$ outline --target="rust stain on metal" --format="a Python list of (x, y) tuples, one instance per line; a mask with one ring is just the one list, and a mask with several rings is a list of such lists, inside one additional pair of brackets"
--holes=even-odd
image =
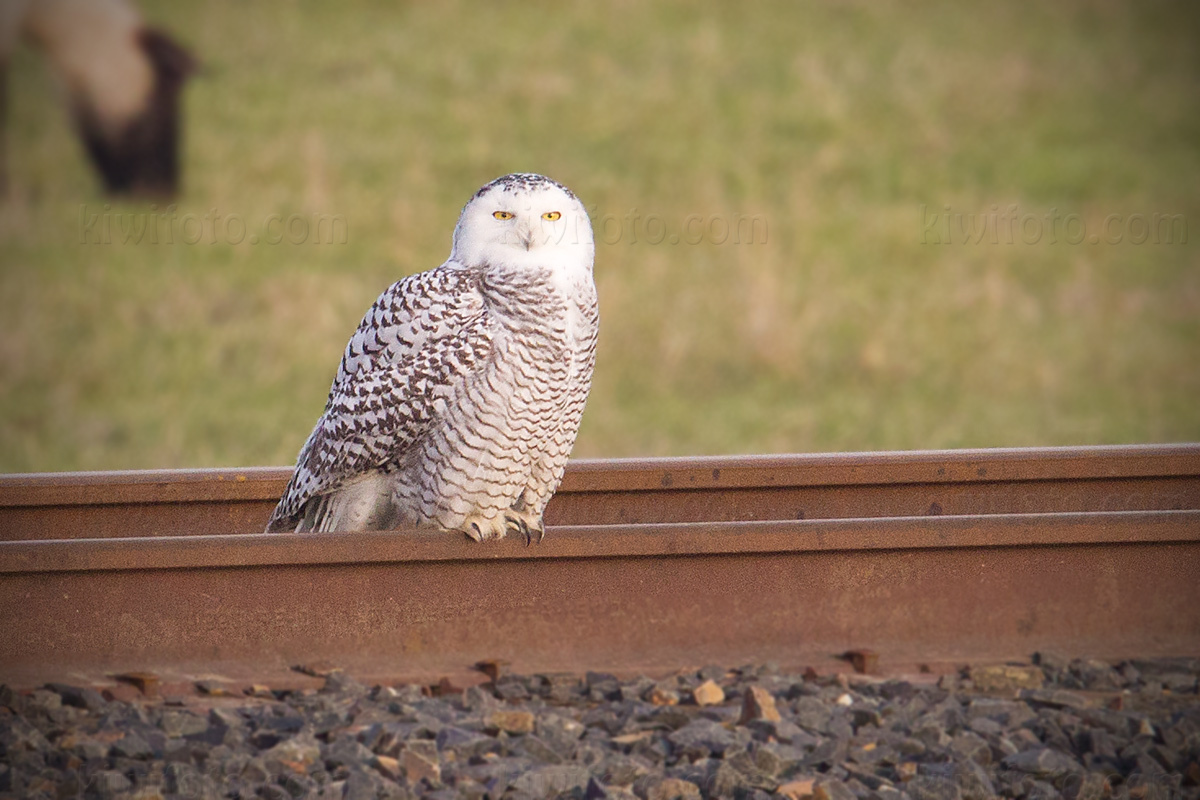
[(382, 563), (548, 561), (569, 558), (625, 558), (772, 553), (846, 552), (864, 550), (914, 550), (952, 548), (1084, 544), (1132, 544), (1140, 542), (1195, 542), (1200, 539), (1200, 511), (989, 515), (752, 522), (723, 522), (639, 525), (579, 526), (550, 529), (540, 546), (530, 547), (513, 537), (481, 546), (460, 536), (422, 530), (384, 532), (101, 538), (0, 542), (0, 573), (154, 570)]
[(498, 680), (500, 676), (506, 672), (510, 662), (499, 659), (487, 659), (477, 662), (474, 666), (474, 668), (488, 677), (493, 683)]
[(844, 655), (843, 658), (849, 661), (857, 674), (875, 674), (878, 670), (878, 655), (875, 651), (864, 649), (847, 651)]
[(113, 676), (116, 681), (129, 684), (135, 686), (142, 695), (146, 697), (157, 697), (160, 683), (158, 676), (152, 673), (144, 672), (128, 672), (119, 674)]
[[(1200, 445), (1137, 446), (929, 452), (576, 461), (569, 464), (562, 486), (547, 510), (548, 525), (612, 524), (916, 516), (940, 512), (947, 515), (1132, 510), (1200, 509)], [(193, 470), (0, 476), (0, 539), (18, 540), (95, 537), (231, 534), (260, 532), (290, 474), (286, 467), (237, 470)]]
[(159, 685), (250, 686), (254, 665), (302, 664), (317, 678), (340, 667), (357, 676), (416, 675), (450, 692), (510, 668), (521, 672), (669, 670), (685, 663), (824, 664), (831, 653), (857, 652), (856, 672), (873, 671), (868, 643), (892, 663), (945, 663), (1022, 658), (1041, 648), (1099, 656), (1200, 654), (1200, 445), (1020, 451), (575, 462), (547, 518), (553, 525), (537, 548), (508, 540), (481, 546), (455, 536), (413, 531), (348, 534), (266, 535), (258, 532), (288, 475), (279, 469), (0, 477), (0, 586), (0, 679), (19, 686), (70, 674), (159, 676)]
[[(850, 640), (868, 640), (895, 662), (1020, 657), (1040, 649), (1107, 655), (1195, 652), (1200, 648), (1200, 610), (1193, 598), (1200, 576), (1200, 527), (1194, 514), (1159, 541), (1147, 537), (1139, 516), (1103, 515), (1088, 529), (1108, 532), (1108, 541), (987, 545), (985, 535), (965, 545), (834, 549), (787, 547), (773, 535), (764, 549), (684, 546), (726, 537), (639, 530), (636, 547), (619, 531), (608, 544), (602, 532), (557, 537), (562, 553), (526, 558), (524, 548), (495, 548), (495, 558), (401, 557), (406, 534), (379, 553), (359, 541), (361, 560), (353, 560), (354, 542), (336, 556), (276, 563), (256, 552), (237, 557), (238, 540), (207, 551), (213, 563), (153, 568), (144, 558), (131, 570), (110, 562), (98, 568), (0, 572), (0, 601), (8, 629), (0, 644), (0, 678), (16, 684), (54, 669), (157, 672), (191, 666), (335, 660), (349, 673), (386, 674), (389, 669), (436, 676), (468, 668), (485, 654), (523, 672), (615, 668), (650, 669), (697, 663), (773, 660), (783, 664), (811, 663), (821, 653), (844, 652)], [(414, 652), (408, 641), (436, 642), (436, 646)], [(86, 548), (100, 542), (65, 543)]]
[(293, 665), (291, 669), (296, 672), (313, 677), (318, 677), (322, 678), (327, 677), (337, 672), (341, 672), (342, 668), (328, 661), (317, 661)]

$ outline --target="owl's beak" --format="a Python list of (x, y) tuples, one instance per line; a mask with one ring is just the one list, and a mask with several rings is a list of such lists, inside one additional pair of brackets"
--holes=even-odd
[(516, 243), (527, 249), (533, 247), (534, 239), (536, 232), (530, 224), (522, 219), (517, 219), (517, 223), (510, 228), (511, 232), (516, 238)]
[(517, 226), (516, 233), (519, 241), (524, 247), (528, 251), (531, 247), (533, 243), (534, 232), (525, 224), (521, 224)]

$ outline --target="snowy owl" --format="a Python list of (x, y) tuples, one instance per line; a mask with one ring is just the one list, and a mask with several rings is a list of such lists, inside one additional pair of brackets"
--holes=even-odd
[(593, 275), (594, 240), (587, 212), (575, 195), (563, 185), (537, 174), (510, 174), (483, 186), (463, 208), (454, 232), (450, 258), (440, 267), (405, 278), (384, 291), (367, 313), (346, 347), (323, 413), (299, 454), (295, 471), (268, 525), (267, 532), (381, 530), (407, 526), (432, 526), (480, 541), (518, 532), (528, 541), (543, 538), (543, 510), (560, 482), (579, 427), (592, 376), (598, 329), (598, 307)]

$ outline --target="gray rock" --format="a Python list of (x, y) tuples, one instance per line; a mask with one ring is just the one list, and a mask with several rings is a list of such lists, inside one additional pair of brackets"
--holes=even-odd
[(436, 738), (437, 749), (441, 752), (452, 752), (466, 756), (477, 755), (490, 749), (495, 740), (481, 733), (454, 726), (442, 727)]
[(648, 776), (634, 783), (634, 793), (642, 800), (698, 800), (702, 797), (700, 789), (696, 784), (679, 778), (667, 777), (652, 777)]
[(1036, 780), (1026, 780), (1022, 785), (1022, 794), (1026, 800), (1060, 800), (1062, 795), (1053, 784), (1044, 781)]
[(1014, 770), (1039, 777), (1059, 776), (1083, 771), (1082, 765), (1073, 758), (1065, 754), (1047, 747), (1040, 747), (1027, 750), (1004, 758), (1002, 764), (1005, 768)]
[(840, 713), (835, 713), (830, 719), (828, 725), (828, 734), (837, 738), (848, 740), (855, 735), (855, 730), (848, 717)]
[(968, 720), (966, 726), (969, 730), (984, 736), (993, 737), (999, 735), (1005, 728), (997, 721), (988, 717), (980, 716)]
[(805, 767), (828, 769), (832, 768), (846, 760), (848, 745), (846, 740), (830, 738), (825, 740), (805, 757), (802, 763)]
[(879, 712), (875, 709), (867, 706), (858, 705), (850, 708), (850, 716), (849, 721), (854, 729), (854, 733), (858, 733), (860, 728), (867, 727), (881, 727), (884, 722)]
[(46, 684), (46, 688), (60, 695), (62, 704), (85, 709), (94, 712), (103, 711), (109, 704), (100, 693), (94, 689), (83, 687), (78, 687), (57, 683)]
[(1193, 694), (1197, 693), (1197, 676), (1193, 674), (1166, 672), (1157, 677), (1163, 688), (1174, 693), (1178, 693)]
[(845, 770), (849, 778), (862, 785), (863, 789), (867, 791), (874, 790), (891, 783), (889, 780), (873, 772), (869, 766), (858, 766), (847, 763), (840, 767)]
[(570, 765), (541, 766), (527, 771), (511, 782), (511, 787), (517, 791), (524, 792), (533, 797), (551, 797), (566, 792), (586, 787), (591, 777), (587, 769)]
[(1012, 729), (1018, 727), (1027, 721), (1036, 717), (1036, 713), (1024, 703), (1020, 702), (987, 698), (976, 698), (969, 703), (966, 709), (967, 720), (979, 717), (986, 717), (997, 722), (1007, 729)]
[(625, 718), (608, 708), (601, 707), (587, 711), (580, 720), (586, 728), (601, 728), (608, 737), (615, 736), (623, 732), (625, 725)]
[(652, 764), (644, 759), (634, 756), (626, 756), (618, 754), (609, 757), (604, 764), (600, 776), (601, 781), (608, 787), (617, 786), (626, 787), (652, 772)]
[(899, 738), (894, 740), (892, 745), (900, 756), (906, 758), (919, 758), (929, 751), (929, 746), (919, 739), (913, 738), (913, 736), (899, 736)]
[[(40, 781), (57, 787), (57, 796), (247, 798), (343, 797), (534, 798), (545, 792), (567, 798), (727, 797), (766, 800), (780, 785), (815, 777), (823, 784), (818, 795), (883, 800), (919, 800), (924, 797), (1106, 799), (1171, 790), (1183, 799), (1200, 800), (1200, 709), (1194, 700), (1194, 675), (1176, 661), (1121, 664), (1114, 672), (1127, 688), (1120, 711), (1066, 687), (1090, 680), (1113, 680), (1109, 666), (1080, 661), (1064, 666), (1063, 682), (1024, 692), (1018, 700), (974, 696), (968, 687), (940, 688), (897, 681), (848, 687), (830, 679), (810, 680), (751, 668), (735, 679), (714, 667), (662, 684), (675, 690), (718, 679), (727, 698), (706, 707), (653, 705), (641, 699), (654, 684), (649, 678), (615, 683), (605, 674), (507, 679), (530, 696), (508, 708), (486, 687), (432, 698), (411, 687), (365, 689), (333, 680), (321, 691), (275, 691), (225, 700), (206, 715), (169, 703), (107, 701), (97, 712), (64, 701), (70, 687), (19, 694), (0, 689), (0, 793), (4, 796), (41, 798)], [(750, 686), (771, 694), (783, 719), (735, 724)], [(101, 792), (88, 782), (103, 772), (115, 787), (122, 776), (132, 786)], [(521, 725), (498, 723), (501, 711), (515, 711)]]
[(940, 717), (933, 714), (927, 714), (918, 719), (911, 729), (911, 738), (922, 743), (926, 748), (941, 749), (949, 745), (952, 739)]
[(536, 676), (537, 684), (537, 693), (546, 698), (549, 702), (559, 704), (566, 704), (583, 699), (586, 693), (577, 676), (570, 674), (563, 674), (555, 673)]
[(159, 726), (164, 734), (171, 738), (182, 738), (206, 732), (209, 726), (209, 720), (205, 717), (183, 709), (164, 709), (160, 717)]
[(584, 740), (578, 744), (572, 760), (576, 763), (591, 768), (601, 765), (609, 756), (612, 752), (611, 746), (606, 740), (594, 741)]
[(364, 695), (368, 692), (368, 688), (341, 670), (334, 670), (327, 675), (321, 691), (325, 693)]
[(988, 800), (996, 796), (996, 791), (992, 780), (987, 770), (979, 763), (970, 759), (956, 763), (953, 778), (961, 791), (963, 800)]
[(342, 766), (367, 764), (375, 754), (368, 748), (349, 736), (341, 736), (322, 748), (322, 758), (327, 769), (334, 770)]
[(247, 726), (246, 720), (236, 710), (225, 708), (214, 708), (209, 711), (208, 720), (210, 725), (215, 725), (234, 730), (244, 730)]
[(47, 689), (40, 689), (32, 692), (24, 698), (24, 709), (27, 714), (36, 712), (47, 713), (61, 709), (63, 705), (62, 695)]
[[(526, 758), (514, 757), (503, 757), (458, 767), (455, 773), (458, 777), (468, 777), (486, 787), (493, 787), (497, 794), (509, 787), (518, 777), (538, 767)], [(449, 770), (442, 776), (445, 782), (450, 783), (450, 774)]]
[(710, 756), (719, 756), (736, 741), (734, 735), (722, 725), (705, 719), (697, 719), (668, 735), (667, 739), (677, 752), (691, 759)]
[(117, 756), (133, 759), (147, 759), (154, 756), (154, 752), (150, 744), (141, 735), (131, 732), (126, 734), (112, 744), (111, 753)]
[(992, 751), (990, 746), (984, 738), (974, 733), (966, 732), (953, 737), (949, 745), (951, 752), (985, 766), (992, 763)]
[(748, 778), (726, 761), (714, 761), (707, 770), (701, 786), (705, 795), (709, 797), (732, 797), (751, 788)]
[(649, 738), (639, 741), (630, 748), (629, 755), (643, 759), (648, 763), (656, 765), (661, 765), (665, 764), (672, 751), (672, 747), (664, 735), (654, 735)]
[(695, 719), (697, 709), (673, 706), (666, 706), (654, 710), (649, 716), (645, 717), (644, 721), (652, 723), (656, 727), (665, 728), (671, 730), (677, 730), (683, 727)]
[(1179, 658), (1140, 659), (1133, 659), (1129, 662), (1140, 671), (1148, 675), (1160, 675), (1167, 672), (1179, 672), (1191, 674), (1200, 674), (1200, 658), (1181, 657)]
[(1073, 688), (1079, 688), (1097, 691), (1108, 691), (1122, 688), (1125, 684), (1123, 676), (1111, 665), (1106, 662), (1089, 659), (1077, 659), (1072, 661), (1069, 667), (1069, 674), (1062, 680), (1065, 684)]
[(267, 784), (258, 788), (258, 796), (264, 800), (290, 800), (290, 795), (283, 787), (275, 784)]
[(837, 779), (826, 779), (817, 780), (814, 796), (823, 798), (826, 800), (857, 800), (857, 796), (851, 789), (847, 783)]
[(1068, 781), (1062, 794), (1069, 800), (1104, 800), (1112, 795), (1112, 788), (1106, 775), (1098, 773), (1088, 773)]
[(514, 676), (502, 676), (495, 684), (493, 690), (496, 697), (502, 700), (509, 701), (516, 701), (530, 699), (531, 695), (527, 686), (524, 681)]
[(807, 754), (805, 750), (792, 746), (775, 743), (758, 744), (754, 749), (753, 753), (755, 764), (760, 771), (769, 776), (774, 777), (793, 771), (802, 765)]
[(538, 716), (535, 729), (535, 734), (561, 754), (568, 755), (573, 751), (576, 744), (586, 731), (586, 727), (578, 721), (556, 713), (543, 713)]
[[(539, 737), (533, 734), (522, 737), (518, 745), (519, 751), (523, 753), (536, 763), (547, 764), (558, 764), (563, 763), (565, 757), (563, 753)], [(575, 749), (572, 745), (569, 750), (568, 754)]]
[(311, 765), (318, 761), (322, 755), (320, 745), (312, 735), (307, 733), (303, 733), (282, 741), (264, 752), (262, 756), (269, 765), (271, 761), (283, 761)]
[(491, 711), (504, 707), (502, 703), (497, 698), (493, 690), (479, 686), (470, 686), (462, 692), (462, 704), (465, 710), (483, 712)]
[(784, 719), (778, 722), (763, 720), (752, 720), (745, 725), (755, 738), (761, 741), (767, 741), (774, 740), (799, 746), (814, 747), (822, 741), (821, 737), (808, 732), (788, 720)]
[(591, 700), (597, 702), (621, 699), (621, 686), (619, 680), (613, 675), (605, 673), (588, 672), (585, 677), (585, 686)]
[(1100, 728), (1119, 738), (1128, 738), (1137, 735), (1140, 728), (1141, 720), (1124, 713), (1101, 708), (1094, 708), (1088, 707), (1075, 712), (1085, 725), (1092, 729)]
[(123, 773), (113, 770), (103, 770), (92, 775), (89, 781), (90, 787), (102, 797), (111, 797), (118, 793), (132, 788), (133, 784)]
[(342, 800), (378, 800), (378, 798), (390, 798), (396, 800), (406, 800), (415, 796), (394, 782), (388, 780), (376, 772), (359, 770), (351, 773), (343, 784)]
[(627, 702), (632, 702), (642, 699), (657, 683), (649, 678), (642, 676), (633, 681), (622, 684), (620, 688), (620, 700)]
[(250, 784), (263, 784), (270, 780), (271, 776), (271, 771), (264, 759), (260, 757), (252, 757), (241, 768), (239, 776), (242, 780)]
[(1027, 689), (1020, 692), (1020, 698), (1035, 707), (1043, 706), (1053, 708), (1082, 708), (1090, 704), (1087, 698), (1075, 692), (1061, 689)]
[(77, 738), (73, 751), (77, 756), (86, 762), (94, 762), (102, 759), (106, 759), (111, 749), (109, 743), (89, 738)]
[(904, 791), (914, 800), (963, 800), (963, 794), (958, 784), (951, 779), (940, 777), (918, 775), (910, 780), (905, 786)]
[(825, 734), (829, 733), (829, 723), (832, 717), (832, 708), (815, 697), (800, 697), (793, 704), (794, 715), (793, 720), (796, 724), (814, 733)]
[(41, 732), (24, 718), (17, 716), (11, 717), (0, 717), (0, 748), (11, 756), (15, 752), (19, 751), (34, 752), (39, 752), (51, 749), (51, 744)]

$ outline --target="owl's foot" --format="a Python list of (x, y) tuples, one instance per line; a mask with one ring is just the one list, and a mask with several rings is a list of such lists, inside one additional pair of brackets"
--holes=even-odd
[(535, 539), (540, 544), (544, 536), (544, 526), (541, 517), (526, 511), (520, 511), (511, 508), (505, 514), (507, 529), (524, 536), (526, 547)]
[(488, 518), (478, 514), (467, 517), (462, 526), (463, 532), (471, 539), (478, 542), (503, 538), (510, 532), (523, 536), (527, 546), (535, 540), (540, 543), (544, 537), (544, 527), (541, 517), (528, 512), (509, 509), (501, 516)]
[(505, 516), (487, 517), (477, 514), (466, 518), (461, 528), (468, 538), (478, 542), (503, 538), (507, 534), (508, 526)]

